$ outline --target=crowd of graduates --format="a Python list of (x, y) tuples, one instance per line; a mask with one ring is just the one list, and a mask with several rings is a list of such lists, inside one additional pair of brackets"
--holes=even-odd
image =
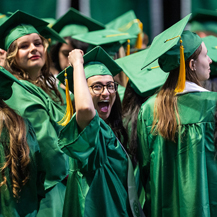
[[(217, 101), (216, 83), (217, 61), (217, 38), (210, 29), (209, 19), (217, 17), (215, 12), (201, 11), (194, 15), (190, 14), (154, 38), (148, 47), (148, 37), (142, 30), (142, 24), (133, 11), (129, 11), (105, 25), (82, 14), (72, 7), (64, 15), (57, 20), (39, 18), (19, 10), (9, 16), (0, 15), (0, 202), (0, 216), (7, 217), (129, 217), (213, 217), (217, 215), (217, 143), (215, 139), (217, 132), (215, 117)], [(186, 26), (190, 21), (193, 31), (185, 30)]]

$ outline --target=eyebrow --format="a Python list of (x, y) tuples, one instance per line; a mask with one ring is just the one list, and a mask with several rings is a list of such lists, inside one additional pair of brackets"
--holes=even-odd
[[(93, 82), (91, 86), (96, 85), (94, 84), (99, 84), (104, 85), (102, 82), (98, 81), (94, 82)], [(111, 83), (115, 81), (108, 81), (106, 84), (106, 85)]]

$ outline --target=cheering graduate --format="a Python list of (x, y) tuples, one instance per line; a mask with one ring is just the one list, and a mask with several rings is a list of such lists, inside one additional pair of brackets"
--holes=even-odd
[[(120, 99), (116, 93), (117, 89), (117, 85), (114, 81), (113, 77), (122, 70), (108, 55), (101, 47), (96, 47), (84, 56), (82, 50), (73, 50), (69, 55), (69, 61), (72, 66), (69, 67), (58, 76), (60, 81), (64, 83), (64, 74), (67, 75), (70, 90), (74, 91), (76, 112), (67, 125), (67, 115), (64, 123), (62, 124), (67, 126), (60, 132), (59, 141), (60, 147), (66, 154), (70, 156), (70, 173), (67, 184), (67, 189), (63, 216), (71, 216), (72, 214), (76, 216), (109, 217), (118, 216), (143, 216), (138, 200), (131, 161), (123, 147), (127, 145), (127, 135), (125, 130), (122, 125)], [(120, 141), (124, 142), (122, 146)]]
[(169, 72), (169, 76), (157, 95), (151, 96), (142, 106), (138, 116), (138, 125), (137, 130), (138, 140), (138, 155), (141, 174), (146, 195), (145, 210), (145, 215), (156, 217), (165, 216), (169, 217), (180, 216), (190, 217), (195, 216), (200, 217), (212, 217), (216, 216), (217, 210), (217, 161), (215, 160), (214, 131), (215, 125), (214, 121), (217, 99), (217, 93), (208, 91), (200, 86), (200, 82), (209, 78), (211, 60), (207, 54), (206, 46), (198, 35), (189, 31), (183, 31), (190, 16), (189, 15), (156, 37), (153, 42), (150, 48), (143, 66), (147, 67), (151, 63), (158, 58), (159, 65), (163, 71)]
[(46, 172), (45, 183), (46, 197), (41, 201), (38, 216), (47, 216), (58, 217), (62, 215), (63, 206), (66, 186), (65, 185), (65, 179), (68, 174), (68, 157), (59, 149), (58, 142), (58, 134), (62, 127), (56, 123), (61, 120), (64, 114), (64, 112), (59, 105), (61, 98), (60, 94), (56, 88), (55, 79), (49, 71), (49, 60), (47, 56), (47, 40), (42, 37), (39, 33), (46, 28), (47, 23), (37, 18), (20, 11), (18, 11), (13, 14), (0, 26), (1, 38), (2, 38), (0, 46), (7, 51), (6, 66), (9, 72), (10, 72), (18, 78), (27, 89), (31, 90), (31, 94), (23, 90), (19, 85), (15, 84), (13, 86), (13, 93), (10, 99), (5, 101), (9, 106), (17, 111), (23, 118), (28, 118), (34, 128), (41, 152)]
[(0, 216), (5, 217), (19, 217), (36, 216), (38, 211), (40, 199), (44, 196), (44, 184), (45, 172), (44, 174), (40, 150), (36, 138), (35, 133), (29, 121), (25, 120), (12, 109), (5, 104), (3, 100), (6, 100), (12, 96), (12, 86), (14, 82), (27, 93), (29, 91), (12, 75), (2, 67), (0, 67), (0, 79), (1, 83), (0, 88), (0, 164), (0, 187), (1, 195)]

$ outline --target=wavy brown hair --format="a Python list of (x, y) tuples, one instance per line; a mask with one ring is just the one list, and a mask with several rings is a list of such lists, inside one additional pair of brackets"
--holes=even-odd
[(30, 151), (26, 139), (26, 132), (25, 123), (22, 117), (17, 114), (0, 99), (0, 141), (4, 147), (5, 157), (5, 164), (1, 166), (0, 170), (3, 180), (0, 184), (0, 189), (3, 190), (2, 187), (5, 186), (7, 187), (7, 179), (6, 174), (8, 174), (11, 179), (12, 191), (15, 198), (19, 198), (19, 192), (22, 186), (26, 184), (29, 178), (29, 167), (30, 159), (29, 155)]
[(26, 80), (43, 89), (54, 101), (63, 103), (63, 101), (61, 95), (58, 90), (56, 86), (56, 82), (55, 78), (50, 71), (50, 63), (51, 61), (47, 51), (48, 45), (49, 45), (47, 40), (43, 37), (39, 35), (42, 40), (43, 45), (45, 49), (46, 57), (45, 65), (42, 67), (40, 76), (39, 77), (36, 81), (32, 81), (29, 77), (28, 73), (23, 70), (17, 63), (15, 58), (18, 52), (17, 40), (16, 40), (12, 43), (7, 51), (6, 64), (6, 69), (19, 79), (24, 80)]
[[(165, 83), (157, 95), (155, 102), (154, 109), (154, 120), (152, 126), (152, 133), (159, 133), (163, 138), (168, 140), (175, 141), (175, 135), (177, 131), (178, 126), (180, 125), (180, 121), (177, 103), (177, 97), (175, 94), (175, 89), (177, 84), (179, 73), (179, 68), (176, 68), (170, 72), (168, 77)], [(191, 59), (196, 60), (198, 57), (202, 49), (202, 48), (201, 44), (196, 51), (187, 59), (185, 63), (186, 67), (186, 80), (195, 83), (200, 86), (202, 85), (200, 83), (195, 72), (191, 70), (189, 64)]]

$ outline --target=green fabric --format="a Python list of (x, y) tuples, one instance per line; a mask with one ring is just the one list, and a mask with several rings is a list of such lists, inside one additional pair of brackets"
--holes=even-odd
[[(90, 76), (106, 74), (111, 74), (114, 76), (120, 72), (122, 71), (122, 70), (116, 62), (99, 46), (97, 46), (89, 52), (84, 55), (84, 62), (85, 74), (86, 78), (89, 78)], [(72, 93), (73, 91), (73, 68), (70, 66), (66, 68), (67, 76), (69, 83), (69, 89)], [(64, 78), (65, 70), (64, 70), (58, 74), (56, 78), (60, 80), (60, 82), (64, 84), (65, 76)], [(90, 66), (90, 70), (88, 69)], [(95, 62), (94, 64), (92, 63)]]
[(115, 55), (119, 50), (119, 49), (122, 45), (122, 44), (126, 43), (128, 39), (134, 39), (138, 37), (132, 34), (120, 32), (120, 31), (112, 29), (104, 29), (102, 30), (94, 31), (83, 34), (76, 35), (72, 36), (72, 38), (90, 44), (89, 48), (87, 49), (89, 50), (95, 46), (100, 45), (105, 51), (111, 55)]
[(128, 33), (132, 35), (135, 35), (136, 37), (130, 41), (131, 46), (132, 45), (135, 45), (137, 37), (137, 36), (140, 32), (141, 31), (139, 25), (138, 26), (138, 21), (134, 11), (132, 10), (130, 10), (125, 13), (121, 15), (113, 20), (106, 24), (106, 28), (109, 29), (113, 29), (117, 30), (121, 32)]
[(47, 26), (47, 27), (43, 29), (43, 30), (38, 33), (44, 37), (44, 38), (49, 39), (60, 42), (61, 43), (66, 43), (66, 42), (63, 37), (54, 30)]
[(156, 60), (148, 66), (145, 68), (141, 70), (142, 66), (142, 60), (144, 60), (147, 56), (149, 49), (145, 49), (145, 50), (139, 52), (116, 60), (115, 61), (123, 70), (126, 75), (128, 76), (129, 80), (131, 86), (137, 94), (143, 97), (146, 97), (154, 94), (165, 82), (168, 76), (164, 71), (162, 71), (160, 67), (156, 68), (152, 68), (157, 66), (159, 65), (157, 60)]
[[(36, 217), (38, 209), (40, 200), (45, 195), (44, 190), (44, 180), (45, 174), (43, 170), (42, 159), (41, 160), (40, 150), (36, 138), (35, 133), (31, 125), (28, 121), (25, 121), (26, 125), (26, 131), (27, 133), (26, 138), (30, 149), (30, 153), (29, 176), (30, 177), (27, 183), (21, 188), (20, 197), (18, 203), (13, 196), (11, 186), (11, 179), (9, 175), (10, 172), (8, 168), (5, 174), (7, 178), (7, 189), (5, 186), (1, 187), (1, 192), (0, 197), (1, 201), (0, 206), (0, 217)], [(6, 144), (2, 142), (6, 140), (9, 142), (8, 134), (5, 128), (3, 128), (0, 138), (0, 159), (1, 167), (5, 162), (5, 146)], [(0, 182), (3, 181), (1, 173), (0, 174)]]
[(74, 35), (87, 33), (89, 31), (87, 27), (83, 25), (73, 24), (67, 24), (69, 25), (65, 25), (61, 30), (59, 33), (62, 37), (70, 36), (74, 36)]
[(209, 36), (202, 38), (202, 39), (205, 44), (208, 51), (207, 55), (211, 58), (212, 62), (210, 65), (211, 72), (210, 75), (212, 76), (216, 76), (217, 74), (217, 37), (213, 36)]
[(67, 184), (67, 189), (64, 207), (64, 212), (63, 216), (71, 216), (72, 212), (77, 214), (75, 216), (107, 217), (122, 216), (129, 216), (130, 207), (129, 206), (127, 190), (127, 181), (128, 159), (118, 140), (111, 129), (96, 113), (96, 115), (87, 127), (81, 132), (79, 132), (75, 114), (67, 126), (59, 133), (59, 144), (61, 148), (66, 154), (70, 156), (70, 172)]
[(25, 80), (19, 80), (32, 91), (32, 94), (26, 91), (15, 83), (12, 87), (13, 91), (12, 97), (8, 100), (6, 102), (9, 106), (19, 112), (22, 117), (27, 118), (31, 122), (36, 133), (36, 135), (41, 151), (43, 159), (45, 163), (46, 176), (45, 185), (45, 189), (48, 189), (55, 185), (66, 177), (68, 173), (67, 157), (59, 148), (57, 144), (58, 137), (57, 137), (62, 127), (56, 123), (63, 118), (64, 113), (64, 109), (56, 103), (40, 88)]
[(37, 33), (44, 29), (48, 24), (47, 22), (43, 21), (43, 20), (33, 16), (21, 11), (18, 10), (12, 14), (5, 22), (1, 24), (0, 29), (0, 39), (1, 37), (0, 44), (0, 48), (7, 50), (12, 42), (17, 39), (25, 35), (33, 33)]
[(12, 86), (15, 81), (18, 84), (23, 88), (28, 91), (31, 91), (24, 85), (15, 77), (9, 72), (7, 70), (0, 66), (0, 79), (1, 83), (0, 88), (0, 98), (4, 100), (6, 100), (10, 98), (12, 94)]
[(132, 35), (136, 35), (136, 36), (140, 33), (140, 29), (138, 23), (139, 22), (136, 22), (137, 17), (136, 16), (133, 10), (130, 10), (106, 24), (106, 28), (110, 29), (114, 29), (119, 31), (128, 33)]
[[(80, 30), (79, 26), (85, 26), (87, 27), (89, 31), (93, 31), (103, 29), (105, 28), (103, 24), (99, 22), (98, 21), (83, 15), (80, 12), (73, 8), (70, 8), (67, 12), (54, 23), (52, 27), (54, 30), (60, 33), (60, 32), (63, 28), (64, 27), (69, 24), (74, 24), (74, 25), (78, 24), (79, 25), (75, 28), (79, 28), (79, 32)], [(64, 34), (60, 35), (64, 37), (67, 36), (71, 36), (71, 34), (69, 31), (70, 35), (62, 35)], [(67, 30), (66, 33), (68, 34)]]
[[(159, 65), (163, 71), (168, 72), (175, 69), (179, 67), (180, 63), (180, 42), (178, 41), (176, 45), (175, 45), (162, 55), (160, 56), (158, 61), (159, 63)], [(195, 33), (189, 31), (185, 31), (181, 34), (182, 44), (184, 48), (184, 57), (186, 61), (196, 50), (201, 44), (202, 43), (202, 39)]]
[(123, 101), (124, 95), (126, 88), (122, 86), (119, 84), (118, 87), (118, 91), (117, 89), (121, 102)]
[(217, 22), (217, 15), (216, 11), (212, 10), (202, 9), (198, 9), (192, 14), (192, 18), (189, 21), (190, 25), (191, 23), (190, 29), (195, 32), (200, 31), (210, 32), (217, 33), (217, 26), (216, 28)]
[(49, 217), (47, 216), (56, 217), (61, 217), (63, 213), (63, 206), (65, 197), (66, 185), (65, 183), (59, 182), (54, 187), (50, 188), (48, 192), (46, 192), (46, 197), (41, 200), (40, 205), (40, 209), (37, 215), (37, 217)]
[[(189, 14), (181, 20), (169, 28), (158, 35), (154, 38), (147, 55), (147, 57), (143, 63), (143, 68), (147, 66), (151, 63), (157, 59), (169, 50), (174, 46), (180, 41), (180, 38), (176, 36), (181, 36), (182, 33), (191, 15), (192, 14)], [(168, 39), (173, 39), (171, 40)], [(168, 41), (166, 42), (167, 39)]]
[(85, 71), (85, 76), (87, 80), (90, 77), (97, 75), (109, 75), (113, 76), (112, 75), (108, 68), (102, 63), (95, 61), (97, 62), (89, 62), (89, 63), (85, 65), (84, 69)]
[(4, 14), (0, 13), (0, 26), (7, 18), (8, 17)]
[[(56, 103), (40, 88), (25, 80), (20, 81), (31, 90), (32, 94), (26, 91), (15, 83), (12, 87), (13, 91), (12, 97), (8, 100), (6, 102), (9, 106), (19, 112), (20, 115), (25, 118), (28, 118), (31, 123), (32, 124), (36, 134), (37, 140), (39, 144), (46, 174), (44, 186), (48, 194), (52, 187), (54, 187), (59, 183), (67, 176), (69, 172), (68, 161), (68, 156), (63, 153), (60, 149), (58, 145), (58, 135), (63, 126), (56, 123), (61, 120), (64, 114), (64, 108), (60, 106)], [(47, 201), (47, 207), (53, 207), (49, 209), (51, 214), (46, 216), (52, 216), (52, 213), (56, 212), (58, 213), (61, 206), (63, 207), (63, 203), (59, 204), (61, 200), (55, 200), (53, 201)], [(62, 197), (64, 193), (60, 191), (59, 194), (50, 193), (56, 197)], [(41, 211), (46, 213), (48, 212), (47, 208)], [(42, 207), (39, 209), (43, 209), (43, 205)]]
[(151, 134), (153, 118), (153, 112), (156, 95), (152, 97), (142, 105), (138, 118), (137, 133), (138, 131), (138, 154), (139, 162), (146, 193), (146, 201), (145, 208), (147, 217), (153, 216), (158, 217), (166, 216), (167, 217), (190, 217), (194, 216), (201, 217), (215, 217), (217, 212), (217, 162), (215, 158), (214, 135), (215, 124), (214, 117), (216, 109), (217, 97), (217, 93), (213, 92), (195, 92), (177, 96), (178, 109), (181, 122), (180, 134), (176, 136), (175, 143), (164, 139), (159, 135), (155, 135)]

